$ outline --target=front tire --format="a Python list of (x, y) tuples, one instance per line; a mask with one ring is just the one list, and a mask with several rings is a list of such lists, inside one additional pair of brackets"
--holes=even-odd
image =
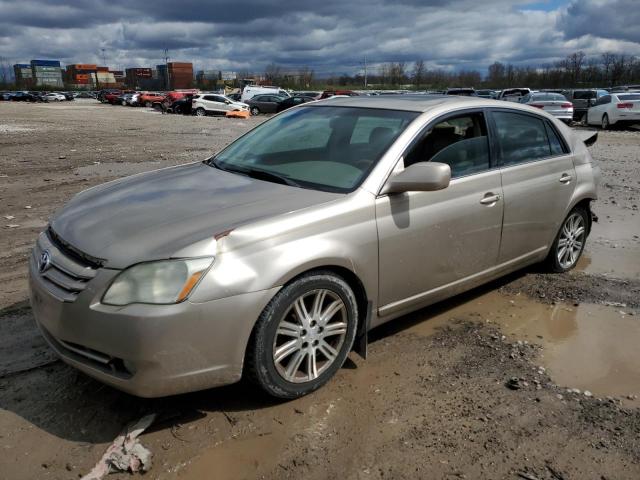
[(146, 101), (145, 103), (145, 107), (148, 108), (150, 108), (152, 106), (152, 102), (150, 101)]
[(356, 298), (351, 288), (343, 279), (330, 272), (312, 272), (301, 277), (282, 288), (265, 308), (257, 321), (249, 343), (246, 359), (246, 376), (270, 395), (280, 398), (291, 399), (305, 395), (323, 386), (341, 368), (353, 343), (356, 331), (358, 314)]
[(606, 114), (604, 114), (601, 121), (601, 127), (603, 130), (607, 130), (610, 128), (610, 124), (608, 115)]
[(251, 115), (255, 116), (260, 114), (260, 109), (259, 111), (258, 107), (251, 107), (250, 111)]
[(204, 108), (200, 107), (196, 109), (196, 116), (202, 117), (206, 115), (206, 112)]
[(556, 237), (546, 260), (546, 266), (551, 272), (558, 273), (564, 273), (574, 268), (583, 252), (588, 232), (589, 224), (589, 213), (584, 207), (575, 207), (568, 215), (564, 221)]

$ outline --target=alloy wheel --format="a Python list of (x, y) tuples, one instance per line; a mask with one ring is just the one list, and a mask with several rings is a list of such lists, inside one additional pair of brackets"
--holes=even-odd
[(577, 213), (572, 213), (566, 220), (561, 230), (560, 236), (557, 245), (556, 255), (559, 265), (564, 269), (569, 269), (575, 265), (582, 251), (584, 243), (586, 231), (585, 224), (583, 216)]
[(609, 128), (609, 120), (607, 115), (605, 114), (602, 118), (602, 129), (605, 130)]
[(313, 381), (334, 363), (338, 357), (346, 337), (348, 326), (347, 308), (340, 296), (328, 289), (319, 289), (304, 293), (295, 300), (279, 322), (273, 344), (272, 356), (278, 374), (284, 379), (293, 383), (301, 383)]

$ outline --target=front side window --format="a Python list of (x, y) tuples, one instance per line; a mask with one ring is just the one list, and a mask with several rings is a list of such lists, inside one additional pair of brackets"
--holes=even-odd
[(551, 151), (545, 127), (544, 120), (525, 114), (498, 111), (492, 113), (496, 128), (496, 134), (502, 167), (523, 163), (551, 156)]
[(237, 140), (207, 163), (218, 168), (266, 180), (307, 188), (346, 193), (358, 187), (393, 142), (420, 113), (414, 112), (365, 108), (320, 106), (316, 107), (302, 107), (287, 111), (262, 124)]
[(487, 131), (485, 119), (481, 112), (465, 114), (449, 118), (440, 122), (429, 128), (423, 139), (414, 146), (405, 157), (405, 167), (417, 162), (428, 161), (447, 163), (451, 168), (452, 178), (473, 174), (488, 170), (490, 166)]

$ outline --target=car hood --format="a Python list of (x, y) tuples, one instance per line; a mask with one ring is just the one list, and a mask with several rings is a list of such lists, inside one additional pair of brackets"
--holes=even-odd
[(53, 217), (50, 228), (63, 240), (84, 253), (104, 260), (105, 268), (124, 268), (138, 262), (169, 258), (198, 242), (204, 241), (244, 224), (334, 200), (344, 195), (292, 187), (260, 180), (220, 170), (202, 163), (196, 163), (135, 175), (94, 187), (78, 194)]

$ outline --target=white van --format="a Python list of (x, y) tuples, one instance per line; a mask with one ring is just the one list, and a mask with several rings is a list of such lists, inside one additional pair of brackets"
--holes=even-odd
[(246, 102), (255, 96), (261, 94), (273, 94), (282, 96), (286, 97), (290, 97), (289, 93), (279, 87), (275, 86), (248, 85), (244, 87), (241, 97), (240, 102)]

